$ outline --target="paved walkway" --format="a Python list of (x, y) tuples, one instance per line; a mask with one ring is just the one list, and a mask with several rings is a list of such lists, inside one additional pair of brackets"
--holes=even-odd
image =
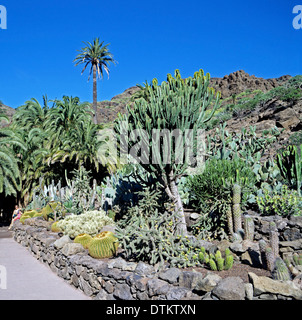
[[(0, 300), (92, 300), (79, 290), (76, 289), (67, 283), (61, 278), (56, 275), (46, 266), (34, 258), (27, 249), (23, 247), (12, 239), (11, 232), (7, 232), (7, 228), (0, 228)], [(4, 265), (6, 272), (6, 289), (3, 289), (5, 282), (3, 279), (4, 273)]]

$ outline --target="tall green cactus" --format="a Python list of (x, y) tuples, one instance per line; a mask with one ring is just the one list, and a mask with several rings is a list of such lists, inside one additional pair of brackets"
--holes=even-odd
[[(148, 172), (158, 179), (169, 197), (175, 203), (175, 210), (179, 215), (177, 226), (177, 234), (187, 234), (187, 229), (182, 201), (178, 189), (177, 182), (190, 166), (195, 166), (194, 160), (198, 159), (200, 139), (196, 139), (200, 129), (204, 129), (204, 124), (210, 120), (220, 103), (220, 93), (216, 94), (214, 89), (210, 87), (210, 74), (205, 75), (202, 70), (196, 72), (194, 76), (183, 80), (177, 69), (173, 78), (169, 73), (166, 81), (159, 85), (157, 79), (153, 79), (152, 85), (146, 87), (146, 99), (142, 98), (135, 100), (133, 106), (127, 106), (127, 114), (119, 115), (114, 127), (118, 137), (120, 157), (121, 163), (129, 160), (129, 153)], [(187, 154), (188, 146), (192, 149)]]

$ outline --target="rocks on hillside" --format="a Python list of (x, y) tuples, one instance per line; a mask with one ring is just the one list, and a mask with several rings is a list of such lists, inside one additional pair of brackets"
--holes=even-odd
[(278, 78), (274, 79), (269, 79), (259, 78), (253, 75), (250, 75), (243, 70), (239, 70), (223, 77), (224, 78), (212, 78), (210, 84), (217, 90), (221, 92), (222, 98), (226, 98), (234, 94), (238, 94), (245, 91), (249, 89), (252, 90), (258, 90), (267, 91), (279, 86), (287, 80), (292, 77), (288, 75)]

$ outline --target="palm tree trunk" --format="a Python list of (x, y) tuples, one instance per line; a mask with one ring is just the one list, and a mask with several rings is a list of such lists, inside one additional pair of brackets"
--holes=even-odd
[(95, 114), (94, 117), (94, 123), (97, 124), (97, 84), (96, 69), (96, 65), (93, 65), (93, 106)]

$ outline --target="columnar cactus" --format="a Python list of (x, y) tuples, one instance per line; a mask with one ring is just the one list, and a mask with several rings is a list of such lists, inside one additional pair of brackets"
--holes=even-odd
[(244, 218), (244, 227), (245, 239), (248, 240), (253, 241), (254, 237), (254, 230), (255, 228), (253, 218), (247, 215), (245, 215)]
[(279, 235), (277, 229), (276, 224), (272, 221), (269, 226), (270, 244), (271, 247), (275, 258), (279, 257)]
[(262, 265), (264, 269), (268, 269), (267, 268), (266, 253), (265, 255), (267, 244), (265, 240), (261, 239), (259, 242), (259, 246), (261, 259)]
[(241, 197), (241, 189), (240, 185), (236, 184), (234, 184), (233, 189), (233, 211), (234, 227), (234, 231), (236, 232), (240, 229), (242, 228), (241, 209), (240, 207)]
[(275, 260), (275, 256), (271, 247), (267, 246), (265, 250), (265, 254), (266, 258), (267, 269), (272, 272), (274, 269)]
[(230, 235), (232, 235), (233, 231), (233, 219), (232, 210), (231, 206), (229, 206), (226, 213), (227, 217), (228, 229)]
[(284, 281), (291, 280), (291, 275), (287, 267), (285, 262), (279, 257), (275, 258), (274, 269), (272, 273), (273, 279), (281, 281)]

